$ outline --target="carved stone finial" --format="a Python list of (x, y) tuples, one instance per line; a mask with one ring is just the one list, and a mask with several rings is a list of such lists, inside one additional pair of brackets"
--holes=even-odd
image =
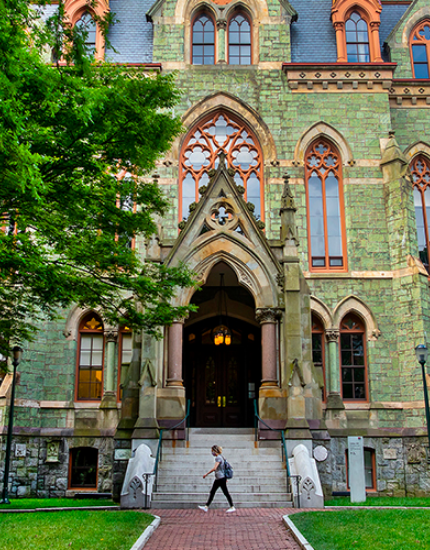
[(284, 174), (284, 187), (281, 202), (280, 217), (281, 215), (281, 241), (285, 242), (288, 241), (293, 241), (297, 247), (298, 246), (297, 229), (295, 222), (295, 213), (297, 209), (295, 206), (294, 197), (289, 182), (290, 178), (290, 174)]
[(290, 178), (290, 176), (287, 172), (283, 177), (284, 181), (284, 187), (283, 191), (282, 198), (286, 198), (288, 197), (292, 199), (294, 199), (294, 197), (291, 190), (289, 182)]
[(226, 154), (222, 151), (221, 151), (218, 156), (219, 160), (219, 167), (225, 167), (226, 165)]

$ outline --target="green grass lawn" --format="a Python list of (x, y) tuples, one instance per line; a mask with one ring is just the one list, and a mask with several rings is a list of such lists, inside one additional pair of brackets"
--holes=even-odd
[(152, 522), (153, 517), (147, 514), (131, 511), (116, 511), (82, 511), (46, 512), (14, 514), (0, 514), (0, 549), (5, 550), (66, 550), (129, 550), (144, 530)]
[(290, 518), (315, 550), (428, 550), (430, 545), (430, 510), (374, 510), (352, 510), (302, 513), (292, 515)]
[(364, 503), (355, 504), (351, 503), (349, 497), (337, 497), (325, 501), (325, 506), (405, 506), (430, 507), (430, 497), (417, 498), (399, 497), (367, 497), (366, 502)]
[(63, 498), (37, 499), (24, 498), (20, 499), (10, 499), (11, 503), (10, 505), (0, 504), (0, 509), (31, 509), (40, 508), (63, 507), (75, 507), (98, 506), (112, 506), (116, 505), (113, 501), (106, 499), (81, 499)]

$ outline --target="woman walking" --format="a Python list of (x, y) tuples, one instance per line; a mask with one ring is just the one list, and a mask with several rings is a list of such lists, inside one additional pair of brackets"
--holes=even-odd
[(207, 512), (209, 507), (212, 502), (218, 488), (221, 488), (229, 503), (230, 507), (225, 512), (230, 513), (236, 511), (232, 500), (227, 488), (227, 479), (225, 478), (224, 467), (225, 460), (222, 456), (222, 448), (216, 445), (214, 445), (211, 450), (212, 454), (215, 458), (215, 466), (202, 477), (205, 478), (214, 471), (215, 475), (215, 479), (206, 505), (198, 506), (202, 511)]

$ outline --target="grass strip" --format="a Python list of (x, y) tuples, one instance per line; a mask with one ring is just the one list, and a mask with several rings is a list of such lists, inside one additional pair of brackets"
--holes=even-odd
[(366, 502), (364, 503), (351, 503), (349, 497), (337, 497), (325, 501), (325, 506), (398, 506), (411, 507), (430, 507), (430, 497), (424, 497), (420, 498), (416, 497), (378, 497), (367, 497)]
[(78, 507), (101, 506), (113, 506), (117, 505), (111, 500), (106, 499), (84, 499), (62, 498), (40, 499), (28, 499), (25, 498), (21, 499), (11, 499), (11, 505), (0, 504), (0, 509), (32, 509), (58, 507)]
[(371, 548), (379, 550), (428, 550), (429, 546), (430, 520), (430, 510), (374, 510), (353, 510), (301, 513), (292, 515), (290, 518), (315, 550), (367, 550)]
[(28, 550), (129, 550), (145, 529), (152, 521), (153, 517), (145, 513), (130, 511), (69, 511), (55, 513), (41, 512), (36, 514), (0, 515), (0, 549), (5, 550), (16, 550), (20, 548)]

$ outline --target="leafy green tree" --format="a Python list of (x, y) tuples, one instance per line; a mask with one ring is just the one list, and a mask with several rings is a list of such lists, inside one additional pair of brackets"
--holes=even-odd
[[(63, 7), (61, 1), (56, 14), (44, 25), (28, 0), (0, 0), (0, 228), (0, 351), (6, 352), (10, 341), (31, 339), (41, 322), (58, 315), (58, 309), (74, 304), (101, 308), (105, 317), (112, 321), (151, 332), (185, 314), (187, 308), (174, 308), (168, 303), (178, 288), (192, 285), (192, 280), (185, 268), (169, 269), (162, 265), (145, 260), (142, 243), (157, 231), (154, 216), (163, 214), (168, 206), (165, 198), (154, 181), (145, 181), (145, 177), (181, 130), (180, 120), (171, 113), (179, 97), (171, 76), (145, 75), (142, 70), (105, 63), (95, 63), (85, 46), (85, 30), (63, 26)], [(62, 62), (47, 64), (43, 56), (52, 49), (62, 53)], [(140, 251), (129, 246), (131, 237), (141, 243)], [(123, 171), (132, 173), (133, 177), (118, 179), (117, 174)], [(134, 209), (117, 207), (132, 204)], [(102, 22), (105, 29), (109, 22), (107, 18)]]

